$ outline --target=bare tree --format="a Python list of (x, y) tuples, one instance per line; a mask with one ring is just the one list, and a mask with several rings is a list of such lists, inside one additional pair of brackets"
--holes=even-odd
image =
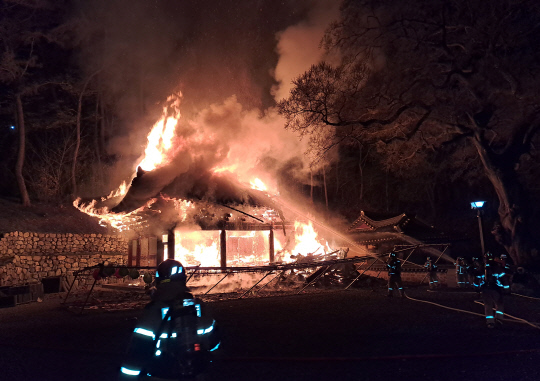
[(84, 82), (80, 91), (77, 107), (76, 132), (76, 143), (74, 148), (72, 165), (71, 172), (71, 191), (72, 197), (74, 200), (77, 196), (77, 190), (76, 171), (79, 151), (81, 143), (81, 128), (82, 108), (83, 98), (86, 90), (90, 82), (94, 76), (98, 74), (100, 69), (87, 77)]
[(40, 6), (27, 5), (18, 1), (8, 1), (3, 3), (0, 9), (1, 14), (0, 39), (2, 43), (2, 49), (0, 61), (0, 81), (9, 87), (13, 104), (16, 111), (16, 121), (18, 130), (19, 142), (18, 153), (15, 168), (15, 174), (23, 206), (30, 206), (31, 204), (23, 174), (26, 144), (26, 128), (22, 96), (27, 88), (26, 80), (29, 74), (29, 70), (37, 66), (37, 57), (34, 50), (35, 42), (37, 35), (29, 26), (32, 22), (32, 18), (25, 15), (24, 11), (31, 11)]
[(51, 201), (60, 199), (70, 184), (70, 168), (72, 164), (72, 154), (76, 141), (76, 136), (72, 129), (72, 124), (65, 127), (45, 132), (34, 138), (29, 144), (30, 151), (28, 159), (28, 164), (25, 172), (29, 187), (37, 196), (40, 200)]
[(296, 79), (289, 98), (279, 103), (280, 112), (287, 118), (287, 127), (308, 135), (316, 134), (321, 127), (333, 126), (339, 134), (354, 134), (365, 143), (375, 146), (384, 157), (385, 166), (394, 171), (405, 170), (446, 159), (461, 158), (453, 166), (480, 169), (491, 183), (499, 202), (500, 227), (497, 231), (497, 238), (517, 264), (529, 264), (536, 261), (533, 238), (529, 230), (527, 200), (519, 170), (530, 158), (540, 127), (540, 107), (537, 100), (540, 94), (540, 51), (535, 47), (540, 38), (540, 4), (529, 0), (457, 1), (442, 1), (382, 2), (346, 0), (343, 5), (341, 19), (329, 28), (324, 41), (326, 48), (340, 52), (341, 64), (331, 65), (323, 62)]

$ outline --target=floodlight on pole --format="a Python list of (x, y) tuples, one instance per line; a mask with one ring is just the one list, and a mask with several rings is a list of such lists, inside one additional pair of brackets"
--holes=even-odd
[(477, 216), (479, 225), (480, 239), (482, 253), (482, 257), (484, 255), (485, 251), (484, 239), (483, 232), (482, 221), (481, 214), (481, 210), (485, 203), (485, 201), (475, 201), (470, 203), (472, 209), (476, 209), (477, 211)]

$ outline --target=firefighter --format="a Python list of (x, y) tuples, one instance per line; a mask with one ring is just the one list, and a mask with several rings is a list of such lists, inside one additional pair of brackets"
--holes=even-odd
[(219, 346), (214, 320), (203, 315), (200, 300), (194, 298), (186, 285), (186, 275), (185, 270), (181, 263), (175, 260), (167, 259), (157, 267), (155, 282), (156, 286), (151, 296), (152, 300), (145, 308), (143, 315), (139, 320), (133, 334), (126, 357), (120, 370), (120, 380), (132, 380), (149, 375), (166, 379), (177, 379), (181, 376), (194, 376), (202, 371), (207, 362), (207, 354)]
[(387, 264), (388, 274), (388, 297), (392, 297), (394, 289), (397, 288), (400, 296), (403, 297), (405, 296), (403, 289), (401, 277), (401, 260), (398, 258), (396, 252), (392, 251), (389, 256), (389, 260)]
[(504, 269), (504, 273), (501, 277), (501, 282), (503, 285), (503, 289), (504, 293), (509, 294), (511, 286), (510, 287), (512, 275), (511, 268), (511, 267), (506, 254), (502, 253), (499, 258), (495, 258), (495, 261), (499, 263), (502, 268)]
[(485, 310), (486, 321), (488, 328), (494, 328), (496, 324), (502, 324), (504, 317), (504, 304), (503, 300), (504, 286), (501, 281), (505, 274), (505, 271), (499, 262), (495, 261), (493, 254), (487, 251), (484, 257), (484, 266), (485, 272), (480, 284), (478, 286), (481, 291)]
[(480, 285), (483, 283), (484, 279), (484, 267), (483, 263), (479, 260), (479, 258), (474, 257), (473, 260), (472, 267), (471, 265), (469, 273), (470, 279), (470, 283), (475, 291), (480, 292)]
[(431, 260), (428, 256), (424, 266), (427, 270), (429, 273), (429, 285), (430, 289), (434, 289), (439, 287), (438, 274), (437, 269), (437, 265), (433, 262)]
[(458, 288), (467, 288), (469, 285), (468, 267), (467, 263), (463, 257), (458, 257), (456, 263), (455, 262), (456, 270), (457, 282)]

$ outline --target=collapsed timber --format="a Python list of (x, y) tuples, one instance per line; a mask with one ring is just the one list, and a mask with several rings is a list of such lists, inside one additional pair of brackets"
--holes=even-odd
[[(335, 259), (320, 261), (297, 262), (284, 264), (272, 264), (264, 266), (234, 267), (206, 267), (194, 266), (185, 268), (188, 279), (188, 285), (198, 297), (211, 300), (220, 299), (240, 299), (248, 297), (269, 296), (263, 292), (271, 289), (271, 295), (291, 295), (318, 289), (347, 289), (357, 282), (364, 273), (374, 264), (378, 262), (382, 264), (385, 262), (373, 256), (364, 256), (345, 259)], [(137, 292), (140, 294), (149, 289), (153, 283), (156, 267), (130, 266), (120, 266), (116, 268), (102, 264), (82, 269), (73, 273), (73, 278), (70, 282), (63, 303), (67, 303), (77, 282), (89, 285), (89, 289), (83, 297), (84, 301), (79, 301), (75, 303), (80, 309), (80, 314), (89, 304), (90, 298), (99, 283), (103, 278), (97, 274), (116, 274), (124, 272), (140, 275), (144, 271), (144, 283), (133, 283), (101, 284), (102, 289)], [(250, 286), (230, 292), (221, 293), (217, 292), (219, 286), (228, 278), (243, 274), (254, 274), (257, 278)], [(359, 273), (356, 265), (374, 259), (374, 263)], [(204, 286), (194, 284), (196, 279), (201, 284), (201, 278), (204, 278)]]
[[(372, 289), (387, 282), (382, 275), (386, 270), (386, 252), (349, 258), (331, 258), (341, 251), (337, 250), (324, 256), (325, 260), (316, 260), (318, 257), (300, 256), (294, 263), (277, 263), (261, 266), (235, 267), (210, 267), (192, 266), (186, 268), (188, 286), (197, 297), (207, 301), (256, 297), (292, 295), (308, 292), (320, 292), (328, 290), (346, 290), (352, 287), (367, 287)], [(108, 276), (119, 278), (124, 283), (108, 284), (101, 284), (102, 289), (122, 291), (124, 294), (123, 301), (130, 298), (138, 300), (134, 302), (123, 302), (124, 308), (119, 308), (118, 298), (107, 305), (109, 310), (135, 308), (150, 300), (149, 292), (154, 282), (156, 267), (132, 266), (108, 266), (101, 264), (73, 272), (73, 276), (68, 285), (64, 301), (65, 305), (78, 280), (89, 289), (82, 299), (70, 304), (79, 309), (79, 313), (83, 312), (87, 306), (97, 283)], [(394, 250), (403, 256), (404, 272), (420, 272), (420, 280), (414, 283), (423, 284), (427, 277), (427, 272), (423, 265), (410, 261), (411, 256), (419, 250), (441, 248), (434, 263), (438, 263), (450, 245), (446, 244), (420, 244), (416, 245), (402, 245)], [(228, 278), (250, 275), (248, 282), (236, 282), (234, 290), (229, 287), (225, 292), (221, 287)], [(124, 282), (127, 277), (132, 278), (132, 284)], [(439, 268), (439, 272), (446, 273), (446, 269)]]

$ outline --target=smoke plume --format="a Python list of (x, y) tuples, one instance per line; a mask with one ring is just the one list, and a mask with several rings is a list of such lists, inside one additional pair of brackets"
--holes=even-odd
[(79, 2), (79, 8), (74, 10), (74, 18), (78, 23), (82, 49), (81, 59), (89, 74), (100, 68), (100, 86), (110, 98), (119, 102), (119, 118), (122, 122), (109, 131), (108, 153), (117, 159), (117, 165), (110, 170), (110, 188), (133, 177), (146, 144), (146, 136), (157, 119), (164, 102), (171, 93), (182, 91), (181, 116), (177, 130), (177, 141), (183, 142), (171, 165), (155, 174), (146, 173), (140, 182), (146, 185), (132, 191), (139, 202), (172, 184), (182, 185), (187, 194), (200, 185), (201, 173), (210, 173), (220, 166), (233, 167), (238, 181), (244, 182), (255, 174), (266, 182), (279, 182), (281, 178), (308, 183), (312, 158), (305, 155), (307, 143), (283, 128), (284, 122), (272, 107), (276, 99), (286, 96), (292, 79), (320, 60), (322, 56), (319, 46), (324, 30), (337, 15), (339, 2), (328, 0), (310, 0), (277, 2), (270, 0), (251, 2), (204, 0), (193, 2), (166, 0), (155, 2), (135, 2), (127, 0), (89, 0)]

